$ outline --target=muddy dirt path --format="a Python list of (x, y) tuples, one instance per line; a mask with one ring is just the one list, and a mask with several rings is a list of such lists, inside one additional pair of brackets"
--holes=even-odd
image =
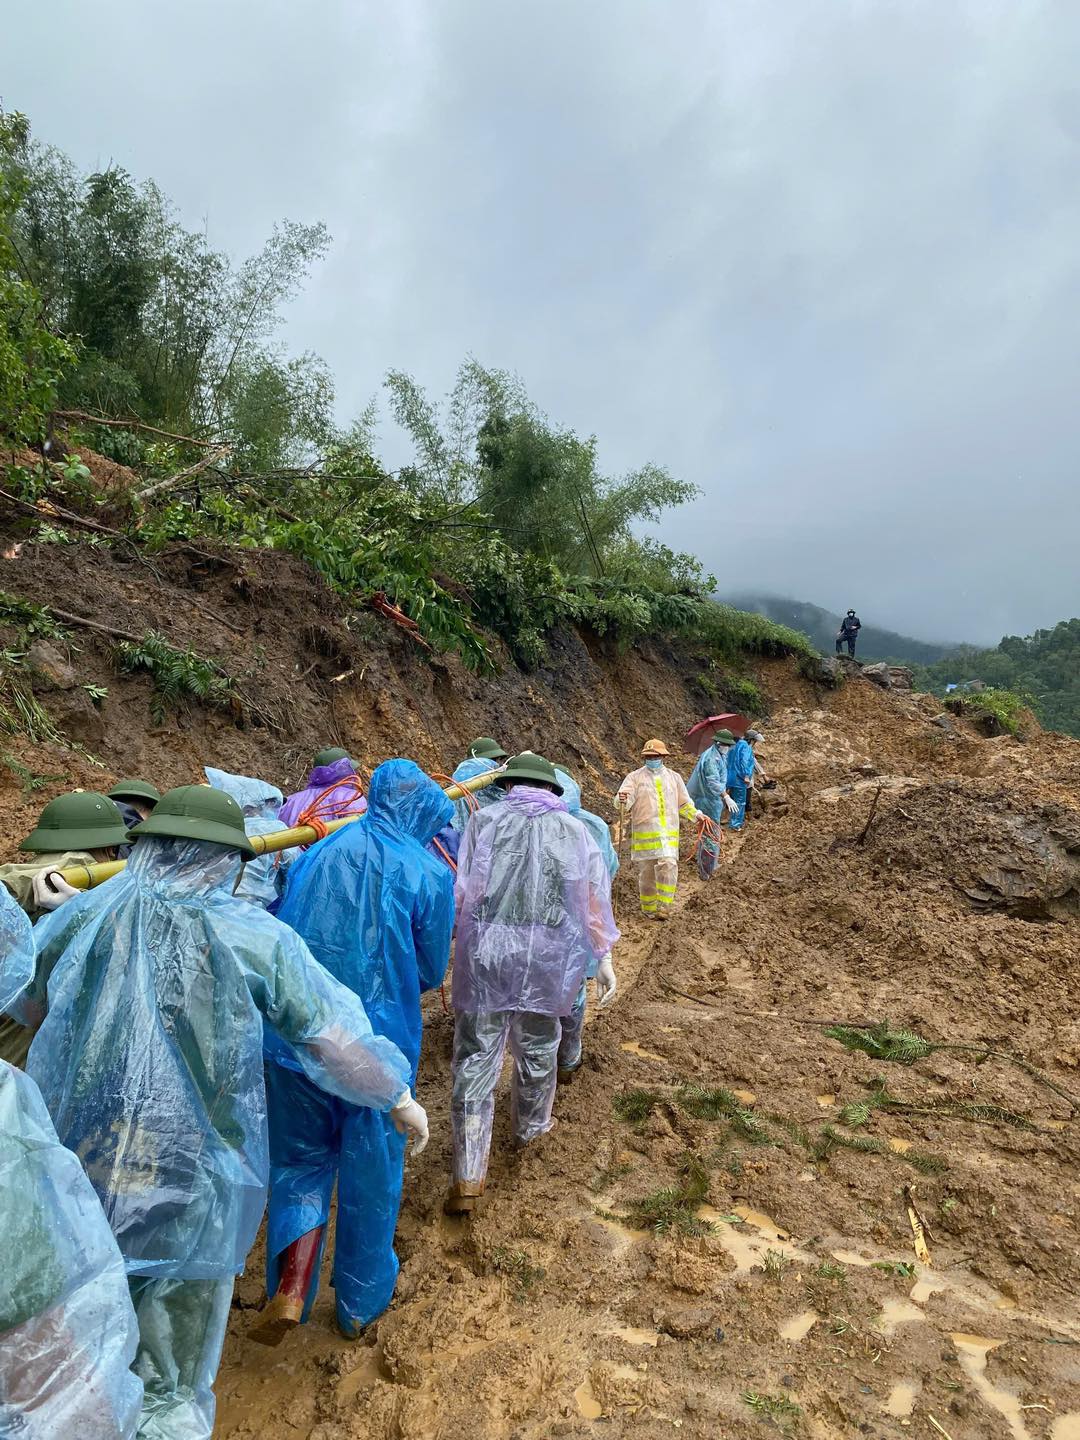
[[(258, 1254), (239, 1286), (218, 1392), (220, 1436), (315, 1440), (580, 1436), (918, 1436), (971, 1440), (1075, 1440), (1080, 1434), (1080, 1146), (1069, 1100), (986, 1048), (1027, 1055), (1064, 1091), (1080, 1092), (1076, 965), (1080, 745), (1047, 737), (1028, 746), (942, 734), (919, 701), (895, 703), (853, 684), (824, 711), (792, 706), (772, 718), (768, 766), (785, 781), (786, 802), (759, 816), (707, 888), (685, 866), (676, 917), (665, 927), (637, 918), (629, 875), (617, 881), (619, 998), (610, 1011), (590, 1018), (584, 1071), (557, 1098), (558, 1129), (521, 1156), (511, 1154), (505, 1112), (498, 1118), (486, 1206), (470, 1223), (440, 1213), (449, 1166), (448, 1091), (451, 1018), (430, 998), (420, 1090), (432, 1119), (432, 1144), (409, 1168), (398, 1240), (403, 1269), (394, 1308), (355, 1346), (336, 1335), (326, 1281), (311, 1325), (271, 1352), (244, 1339), (260, 1294)], [(846, 1049), (818, 1022), (886, 1020), (937, 1041), (983, 1045), (981, 1052), (938, 1050), (908, 1066)], [(929, 1264), (917, 1257), (911, 1214), (925, 1222)], [(876, 820), (859, 838), (878, 789)]]

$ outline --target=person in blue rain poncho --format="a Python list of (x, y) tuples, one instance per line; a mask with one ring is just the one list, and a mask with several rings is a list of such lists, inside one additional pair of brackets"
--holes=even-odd
[[(424, 847), (452, 816), (451, 800), (412, 761), (397, 759), (380, 764), (371, 777), (366, 817), (321, 841), (292, 867), (279, 916), (297, 930), (328, 970), (359, 996), (376, 1032), (392, 1041), (407, 1058), (409, 1083), (413, 1083), (421, 1049), (420, 995), (443, 982), (454, 921), (453, 881), (448, 865)], [(333, 1186), (338, 1185), (333, 1279), (339, 1328), (351, 1338), (385, 1309), (393, 1295), (398, 1269), (393, 1243), (403, 1183), (404, 1140), (377, 1110), (327, 1097), (301, 1073), (290, 1047), (271, 1034), (267, 1043), (271, 1154), (267, 1290), (272, 1298), (252, 1337), (275, 1345), (292, 1326), (306, 1318), (315, 1297)]]
[[(98, 1200), (75, 1155), (62, 1147), (37, 1086), (27, 1075), (0, 1060), (0, 1428), (0, 1435), (26, 1439), (133, 1440), (142, 1402), (142, 1384), (130, 1367), (136, 1351), (137, 1328), (121, 1256)], [(17, 994), (29, 985), (34, 975), (34, 948), (30, 922), (8, 892), (0, 886), (0, 1010), (17, 1009)]]
[[(717, 828), (729, 812), (737, 808), (736, 803), (729, 794), (729, 779), (728, 760), (735, 741), (734, 735), (726, 728), (716, 732), (711, 743), (700, 756), (687, 783), (688, 791), (698, 811), (708, 817)], [(699, 875), (704, 880), (711, 879), (719, 860), (719, 829), (712, 833), (702, 833), (698, 849), (697, 862)]]
[(749, 791), (754, 779), (755, 759), (752, 746), (746, 738), (741, 738), (736, 741), (727, 757), (728, 794), (735, 807), (730, 814), (730, 827), (733, 831), (741, 829), (745, 821)]
[[(561, 1035), (557, 1059), (559, 1083), (568, 1083), (582, 1064), (582, 1041), (587, 998), (587, 979), (597, 979), (597, 1003), (603, 1008), (614, 998), (617, 986), (610, 953), (602, 961), (592, 956), (569, 1015), (561, 1018)], [(569, 812), (584, 824), (600, 851), (612, 881), (619, 870), (619, 860), (611, 839), (610, 828), (602, 818), (582, 808), (580, 787), (568, 773), (556, 766), (556, 776), (563, 789), (563, 800)]]
[(204, 1440), (213, 1433), (213, 1381), (220, 1359), (235, 1275), (242, 1269), (263, 1215), (269, 1167), (262, 1053), (264, 1027), (288, 1041), (292, 1055), (312, 1081), (350, 1103), (376, 1106), (426, 1140), (426, 1116), (410, 1095), (410, 1065), (392, 1041), (373, 1033), (359, 998), (320, 967), (298, 935), (264, 911), (231, 895), (243, 859), (253, 856), (237, 803), (205, 785), (168, 791), (148, 819), (129, 832), (137, 841), (126, 869), (96, 889), (77, 895), (38, 924), (35, 976), (21, 1003), (28, 1024), (45, 1015), (29, 1052), (28, 1072), (39, 1087), (62, 1143), (78, 1154), (104, 1209), (124, 1261), (140, 1334), (134, 1367), (144, 1386), (140, 1440)]
[[(231, 773), (207, 766), (204, 770), (208, 783), (232, 797), (243, 811), (245, 830), (248, 835), (264, 835), (282, 831), (288, 828), (277, 816), (283, 804), (283, 793), (274, 785), (255, 778)], [(267, 909), (271, 908), (283, 893), (287, 867), (299, 852), (294, 848), (261, 855), (246, 863), (235, 893), (238, 898), (246, 899)]]
[[(469, 745), (466, 759), (454, 770), (452, 778), (455, 782), (461, 782), (498, 769), (507, 758), (507, 753), (497, 741), (490, 737), (478, 737)], [(474, 792), (471, 800), (460, 799), (454, 803), (453, 825), (460, 833), (464, 832), (471, 814), (503, 798), (503, 792), (494, 784)]]

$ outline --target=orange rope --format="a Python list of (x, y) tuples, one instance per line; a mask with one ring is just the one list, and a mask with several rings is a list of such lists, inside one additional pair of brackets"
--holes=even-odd
[(712, 820), (709, 816), (702, 814), (700, 820), (696, 842), (692, 853), (695, 860), (699, 855), (706, 839), (714, 841), (718, 847), (723, 843), (723, 831), (718, 823)]
[[(363, 798), (363, 791), (359, 778), (353, 774), (322, 789), (292, 823), (294, 827), (307, 825), (315, 829), (315, 821), (339, 818), (355, 800)], [(350, 787), (353, 793), (336, 801), (329, 801), (328, 796), (343, 786)]]
[[(470, 791), (464, 791), (462, 798), (470, 814), (475, 813), (479, 808), (479, 802), (474, 793)], [(430, 779), (448, 786), (459, 784), (452, 777), (441, 772), (430, 772)]]

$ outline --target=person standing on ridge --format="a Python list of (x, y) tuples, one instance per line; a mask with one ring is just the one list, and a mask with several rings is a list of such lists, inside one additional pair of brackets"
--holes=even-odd
[(625, 777), (615, 797), (615, 807), (629, 818), (632, 828), (632, 853), (638, 880), (640, 905), (643, 914), (662, 921), (670, 918), (677, 890), (680, 820), (693, 823), (699, 815), (681, 775), (665, 766), (664, 759), (671, 753), (660, 739), (648, 739), (642, 749), (643, 766)]
[[(421, 994), (442, 984), (448, 962), (454, 918), (453, 885), (449, 865), (424, 847), (452, 818), (452, 801), (412, 760), (394, 759), (377, 766), (372, 776), (365, 822), (346, 826), (320, 842), (292, 865), (278, 918), (293, 928), (334, 978), (360, 998), (375, 1033), (398, 1047), (408, 1063), (407, 1084), (414, 1086), (422, 1039)], [(399, 1265), (393, 1247), (403, 1183), (405, 1138), (389, 1115), (329, 1094), (306, 1074), (287, 1040), (268, 1033), (265, 1046), (271, 1165), (267, 1252), (267, 1304), (251, 1337), (271, 1346), (306, 1318), (315, 1299), (333, 1188), (338, 1183), (333, 1280), (339, 1329), (351, 1339), (387, 1308), (395, 1287)]]
[(562, 1017), (569, 1016), (590, 963), (604, 961), (619, 936), (611, 908), (610, 876), (599, 848), (582, 822), (569, 814), (555, 769), (544, 757), (525, 751), (509, 761), (497, 784), (506, 790), (505, 801), (478, 811), (469, 822), (461, 847), (456, 892), (458, 922), (452, 989), (456, 1017), (452, 1066), (453, 1174), (444, 1209), (449, 1214), (469, 1214), (484, 1191), (498, 1083), (508, 1042), (514, 1058), (511, 1091), (512, 1130), (517, 1147), (524, 1147), (551, 1129)]
[(841, 655), (842, 645), (846, 643), (849, 656), (854, 658), (858, 633), (861, 628), (861, 623), (854, 609), (850, 609), (842, 621), (836, 637), (836, 654)]

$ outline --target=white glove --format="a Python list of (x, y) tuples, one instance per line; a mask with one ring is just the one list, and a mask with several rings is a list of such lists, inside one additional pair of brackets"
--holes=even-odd
[(412, 1096), (411, 1092), (407, 1087), (399, 1101), (390, 1109), (390, 1115), (396, 1129), (400, 1133), (413, 1138), (412, 1154), (419, 1155), (426, 1146), (429, 1136), (428, 1118), (425, 1110)]
[(53, 911), (81, 892), (69, 885), (62, 877), (58, 870), (40, 872), (32, 878), (32, 892), (35, 906), (44, 911)]
[(729, 814), (733, 814), (736, 813), (739, 807), (735, 801), (726, 793), (723, 798), (724, 800), (724, 804)]
[(597, 999), (599, 1008), (604, 1008), (615, 996), (617, 989), (617, 982), (610, 951), (601, 959), (595, 979), (596, 981)]

